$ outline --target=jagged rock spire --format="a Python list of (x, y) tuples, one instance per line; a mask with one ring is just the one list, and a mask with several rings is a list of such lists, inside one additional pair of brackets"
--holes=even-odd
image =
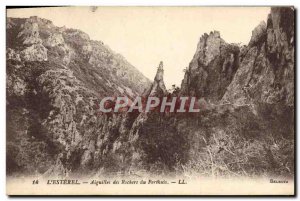
[(156, 75), (154, 81), (158, 82), (162, 82), (163, 84), (163, 71), (164, 73), (163, 66), (163, 62), (161, 61), (158, 67)]
[(152, 84), (150, 89), (147, 91), (146, 96), (156, 96), (160, 97), (166, 95), (167, 93), (167, 92), (163, 79), (163, 72), (164, 74), (163, 66), (163, 62), (161, 61), (158, 66), (156, 76), (155, 76), (153, 84)]

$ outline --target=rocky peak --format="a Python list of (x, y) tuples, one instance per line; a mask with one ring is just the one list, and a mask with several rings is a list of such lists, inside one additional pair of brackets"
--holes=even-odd
[(154, 81), (158, 82), (162, 81), (163, 83), (163, 72), (164, 74), (163, 66), (163, 62), (161, 61), (157, 70), (157, 71)]
[(223, 39), (220, 37), (220, 33), (218, 31), (214, 31), (207, 34), (206, 32), (205, 34), (201, 36), (199, 43), (198, 43), (196, 52), (195, 56), (200, 58), (199, 59), (199, 60), (202, 64), (207, 65), (217, 56), (220, 55), (220, 47), (225, 43)]
[(261, 43), (261, 41), (265, 40), (266, 36), (266, 32), (267, 24), (266, 25), (265, 21), (261, 21), (263, 22), (259, 22), (261, 23), (256, 27), (255, 28), (252, 32), (252, 34), (249, 44), (249, 46), (253, 46), (259, 44), (257, 43)]
[(50, 29), (50, 27), (54, 27), (53, 23), (52, 22), (52, 21), (42, 18), (40, 18), (37, 16), (32, 16), (30, 17), (25, 21), (33, 23), (38, 23), (40, 25), (44, 26), (48, 26)]
[(237, 45), (231, 44), (226, 43), (221, 37), (219, 31), (214, 31), (207, 34), (202, 35), (198, 44), (196, 52), (193, 58), (188, 67), (185, 71), (185, 76), (181, 86), (181, 93), (184, 94), (207, 98), (213, 100), (220, 100), (222, 96), (225, 92), (226, 88), (231, 81), (238, 67), (239, 63), (238, 54), (239, 56), (239, 48)]
[(55, 28), (52, 22), (52, 21), (46, 19), (40, 18), (36, 16), (30, 16), (32, 17), (26, 19), (24, 24), (21, 25), (21, 30), (18, 35), (23, 41), (24, 46), (25, 45), (29, 45), (33, 44), (42, 43), (42, 40), (46, 38), (52, 30), (54, 28)]
[[(25, 61), (35, 62), (48, 61), (56, 65), (60, 65), (64, 68), (69, 68), (86, 86), (102, 96), (113, 94), (123, 94), (133, 96), (140, 94), (150, 85), (150, 81), (145, 77), (123, 57), (117, 54), (101, 41), (92, 41), (88, 35), (81, 30), (63, 27), (55, 27), (52, 22), (48, 20), (33, 16), (33, 17), (21, 19), (19, 18), (8, 18), (7, 23), (7, 45), (10, 50), (9, 54), (9, 58), (19, 58)], [(140, 80), (140, 85), (136, 85), (136, 80)]]
[(160, 97), (166, 95), (167, 93), (167, 92), (163, 79), (164, 70), (163, 69), (163, 62), (161, 61), (158, 66), (156, 75), (154, 79), (154, 81), (149, 89), (149, 91), (148, 89), (144, 95), (147, 97), (150, 96), (156, 96)]
[(279, 59), (280, 60), (289, 61), (293, 61), (294, 57), (294, 52), (292, 51), (294, 47), (294, 11), (291, 7), (277, 8), (276, 7), (271, 9), (271, 12), (268, 17), (267, 30), (267, 47), (268, 55), (273, 61), (273, 63), (277, 63)]

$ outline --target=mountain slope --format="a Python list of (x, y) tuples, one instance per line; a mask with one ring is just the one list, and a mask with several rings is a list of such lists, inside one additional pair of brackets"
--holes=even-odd
[[(88, 35), (78, 30), (54, 26), (51, 21), (35, 17), (31, 17), (27, 19), (7, 18), (7, 25), (7, 145), (8, 160), (7, 165), (8, 173), (21, 172), (32, 173), (32, 169), (43, 173), (51, 167), (55, 167), (62, 162), (64, 166), (73, 166), (73, 161), (81, 161), (79, 152), (84, 152), (86, 146), (91, 146), (89, 139), (94, 140), (98, 135), (103, 125), (109, 123), (109, 119), (105, 117), (97, 117), (97, 103), (102, 97), (109, 96), (125, 95), (132, 97), (139, 95), (150, 86), (151, 82), (120, 55), (115, 53), (101, 42), (90, 40)], [(87, 159), (82, 159), (82, 164), (89, 163)], [(113, 125), (103, 129), (109, 130)], [(80, 165), (80, 162), (75, 165)]]
[(182, 82), (180, 94), (201, 97), (201, 111), (197, 113), (151, 113), (139, 116), (133, 125), (134, 136), (131, 141), (134, 150), (129, 165), (138, 172), (143, 169), (155, 175), (160, 174), (170, 174), (183, 175), (197, 179), (201, 176), (216, 177), (235, 177), (276, 176), (293, 178), (294, 172), (294, 139), (295, 135), (294, 124), (294, 42), (294, 12), (292, 8), (272, 8), (267, 23), (262, 22), (254, 30), (250, 41), (247, 46), (240, 47), (234, 44), (227, 44), (216, 31), (201, 37), (195, 54), (186, 72)]

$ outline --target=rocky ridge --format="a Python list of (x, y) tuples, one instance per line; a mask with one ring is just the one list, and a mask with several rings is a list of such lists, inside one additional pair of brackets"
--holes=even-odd
[[(125, 95), (131, 97), (137, 96), (150, 86), (150, 81), (145, 77), (120, 55), (115, 53), (108, 47), (101, 42), (90, 40), (89, 36), (80, 30), (70, 29), (54, 26), (51, 21), (35, 17), (31, 17), (27, 19), (7, 18), (7, 100), (8, 172), (20, 172), (31, 173), (33, 169), (39, 172), (53, 172), (58, 167), (61, 171), (57, 173), (64, 175), (69, 171), (73, 171), (79, 167), (88, 167), (95, 152), (100, 152), (99, 157), (111, 149), (111, 141), (116, 139), (109, 134), (120, 124), (122, 117), (114, 115), (112, 118), (105, 116), (98, 117), (97, 103), (102, 97), (109, 96)], [(140, 85), (135, 85), (138, 79)]]
[(181, 87), (181, 91), (183, 95), (191, 95), (199, 97), (204, 97), (213, 100), (217, 101), (221, 99), (226, 90), (226, 88), (230, 83), (233, 78), (235, 73), (238, 68), (239, 64), (239, 47), (234, 44), (227, 44), (220, 36), (220, 32), (214, 31), (209, 34), (205, 34), (201, 37), (199, 42), (197, 48), (196, 52), (189, 66), (186, 70), (184, 78)]
[[(289, 7), (273, 7), (266, 22), (262, 22), (253, 30), (249, 45), (240, 47), (224, 43), (216, 32), (212, 32), (201, 37), (194, 57), (186, 71), (182, 85), (183, 93), (194, 94), (207, 100), (206, 111), (202, 111), (201, 117), (198, 121), (198, 126), (188, 129), (184, 126), (184, 130), (196, 129), (191, 134), (190, 139), (197, 141), (190, 144), (190, 160), (186, 171), (192, 170), (201, 174), (209, 170), (208, 174), (213, 175), (224, 174), (253, 175), (293, 175), (294, 139), (294, 75), (295, 62), (294, 57), (294, 9)], [(208, 38), (216, 38), (214, 43), (209, 42)], [(220, 51), (216, 50), (211, 53), (212, 48), (217, 50), (220, 46)], [(228, 50), (222, 52), (227, 46)], [(214, 96), (216, 90), (218, 96)], [(210, 80), (211, 76), (215, 78)], [(183, 125), (187, 124), (182, 121)], [(206, 151), (209, 155), (204, 154)]]

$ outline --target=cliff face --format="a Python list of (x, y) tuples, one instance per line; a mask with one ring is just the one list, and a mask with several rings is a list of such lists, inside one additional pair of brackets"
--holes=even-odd
[(239, 46), (232, 44), (227, 44), (220, 36), (220, 32), (215, 31), (208, 34), (204, 34), (200, 39), (199, 43), (198, 43), (196, 52), (189, 66), (186, 70), (184, 78), (182, 82), (181, 89), (182, 93), (188, 95), (194, 95), (200, 98), (204, 97), (214, 101), (220, 100), (224, 94), (228, 85), (229, 85), (235, 74), (235, 73), (239, 66)]
[(294, 103), (294, 30), (293, 11), (289, 8), (272, 8), (271, 14), (269, 14), (267, 24), (262, 23), (253, 31), (251, 40), (248, 46), (243, 48), (240, 57), (240, 66), (233, 80), (229, 86), (223, 98), (224, 101), (235, 102), (241, 104), (253, 102), (256, 102), (272, 104), (280, 104), (293, 107)]
[[(92, 90), (99, 96), (109, 95), (113, 93), (133, 96), (141, 93), (150, 85), (150, 81), (146, 78), (120, 55), (115, 53), (107, 46), (100, 41), (96, 41), (90, 40), (89, 36), (80, 30), (70, 29), (63, 27), (55, 27), (51, 21), (34, 17), (26, 19), (18, 19), (8, 18), (7, 23), (7, 57), (8, 61), (37, 62), (45, 62), (59, 66), (63, 69), (72, 71), (77, 78), (88, 88)], [(139, 80), (140, 84), (136, 85), (136, 80)]]
[(31, 173), (35, 170), (41, 173), (54, 171), (51, 167), (59, 168), (58, 174), (90, 165), (94, 160), (100, 162), (96, 159), (112, 149), (112, 141), (119, 137), (116, 133), (122, 120), (122, 115), (104, 116), (98, 116), (97, 103), (103, 97), (108, 96), (125, 95), (132, 97), (140, 94), (151, 85), (150, 81), (146, 78), (120, 55), (115, 53), (101, 42), (90, 40), (88, 35), (78, 30), (54, 26), (51, 21), (35, 17), (31, 17), (27, 19), (21, 19), (7, 18), (7, 133), (8, 173), (19, 172)]
[[(196, 53), (186, 72), (182, 85), (183, 93), (190, 93), (194, 90), (197, 96), (201, 96), (215, 104), (207, 104), (206, 109), (198, 117), (187, 122), (180, 120), (178, 124), (183, 124), (182, 129), (189, 133), (188, 138), (194, 141), (190, 143), (189, 154), (190, 160), (185, 164), (186, 170), (206, 175), (225, 175), (238, 173), (238, 175), (293, 175), (293, 164), (294, 152), (293, 148), (295, 131), (294, 130), (294, 70), (295, 66), (294, 57), (294, 10), (290, 8), (272, 8), (266, 23), (262, 22), (253, 30), (251, 39), (248, 45), (239, 48), (233, 45), (234, 52), (228, 51), (222, 52), (225, 42), (218, 38), (219, 34), (212, 33), (201, 37)], [(215, 42), (210, 44), (208, 38), (214, 38)], [(221, 63), (212, 61), (224, 58)], [(225, 65), (229, 71), (223, 71)], [(215, 51), (210, 54), (210, 49)], [(226, 66), (226, 60), (229, 61)]]

